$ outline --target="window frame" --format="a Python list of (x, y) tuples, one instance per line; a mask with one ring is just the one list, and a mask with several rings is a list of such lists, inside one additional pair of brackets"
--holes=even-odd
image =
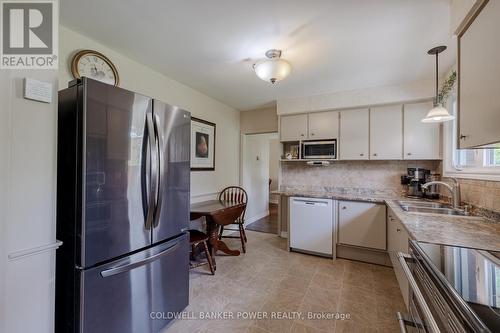
[(455, 120), (443, 123), (443, 177), (453, 177), (457, 178), (481, 180), (494, 181), (500, 181), (500, 165), (485, 166), (484, 163), (487, 150), (483, 149), (478, 149), (483, 156), (483, 167), (476, 167), (460, 168), (455, 165), (456, 145), (456, 130), (457, 126), (456, 124), (458, 116), (456, 113), (456, 107), (454, 108), (456, 104), (456, 91), (449, 98), (446, 104), (449, 112), (457, 117)]

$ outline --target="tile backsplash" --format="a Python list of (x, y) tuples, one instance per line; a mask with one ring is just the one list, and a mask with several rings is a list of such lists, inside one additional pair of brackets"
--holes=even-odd
[(434, 171), (439, 171), (439, 161), (375, 161), (339, 161), (331, 162), (329, 166), (310, 166), (303, 162), (281, 162), (281, 179), (280, 186), (287, 187), (302, 186), (317, 187), (321, 186), (328, 187), (361, 188), (367, 188), (381, 190), (393, 190), (400, 191), (404, 189), (400, 183), (400, 177), (407, 173), (407, 168), (414, 167), (425, 168)]
[[(468, 179), (458, 179), (461, 187), (461, 196), (462, 202), (481, 208), (494, 211), (500, 214), (500, 182)], [(442, 192), (442, 195), (449, 196), (449, 193)], [(450, 181), (446, 178), (443, 178), (443, 181)]]

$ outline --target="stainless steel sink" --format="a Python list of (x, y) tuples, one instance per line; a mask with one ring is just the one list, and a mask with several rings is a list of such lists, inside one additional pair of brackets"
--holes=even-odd
[(465, 211), (458, 209), (453, 208), (449, 205), (444, 203), (433, 202), (421, 201), (398, 201), (398, 203), (404, 211), (416, 213), (429, 213), (433, 214), (454, 215), (462, 216), (469, 215)]
[(420, 201), (422, 202), (416, 201), (398, 201), (398, 203), (401, 207), (406, 206), (419, 207), (438, 208), (451, 208), (451, 205), (443, 203), (432, 202)]
[(416, 213), (429, 213), (433, 214), (452, 215), (463, 216), (467, 215), (464, 211), (456, 209), (450, 208), (434, 208), (428, 207), (406, 206), (401, 206), (404, 211)]

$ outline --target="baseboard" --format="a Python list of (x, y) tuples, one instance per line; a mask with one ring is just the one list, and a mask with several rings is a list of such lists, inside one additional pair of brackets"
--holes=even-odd
[(246, 218), (245, 216), (245, 226), (256, 221), (269, 215), (269, 210), (266, 211), (261, 213), (254, 216), (250, 218)]
[(336, 257), (339, 258), (354, 260), (375, 264), (387, 266), (392, 266), (388, 253), (386, 251), (374, 250), (352, 246), (342, 245), (337, 244), (336, 251)]
[(281, 231), (280, 236), (282, 238), (288, 238), (288, 232), (286, 231)]

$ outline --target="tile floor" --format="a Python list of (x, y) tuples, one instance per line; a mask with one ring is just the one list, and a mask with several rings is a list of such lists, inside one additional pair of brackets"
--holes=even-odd
[[(202, 266), (190, 272), (190, 304), (186, 311), (196, 318), (209, 312), (230, 315), (235, 319), (191, 319), (177, 320), (161, 333), (225, 332), (272, 333), (292, 332), (296, 333), (331, 332), (399, 332), (394, 313), (405, 309), (392, 268), (339, 259), (333, 263), (331, 259), (286, 252), (286, 240), (270, 234), (248, 231), (248, 252), (238, 257), (217, 256), (217, 271), (215, 276), (208, 275), (208, 266)], [(307, 319), (308, 312), (316, 314), (327, 313), (337, 313), (350, 314), (350, 319), (341, 320), (329, 319)], [(284, 315), (287, 311), (289, 319), (264, 318), (262, 319), (236, 318), (247, 313), (269, 317), (277, 312)], [(238, 246), (238, 240), (227, 239), (227, 243), (234, 248)], [(302, 318), (293, 318), (296, 312), (301, 314)]]

